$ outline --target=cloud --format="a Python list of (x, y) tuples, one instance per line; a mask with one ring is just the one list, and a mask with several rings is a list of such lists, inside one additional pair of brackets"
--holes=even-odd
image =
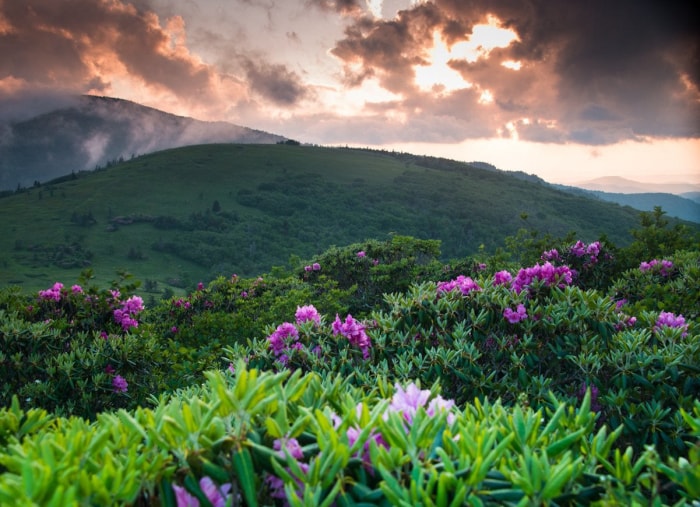
[[(492, 136), (502, 131), (505, 125), (511, 125), (508, 131), (522, 139), (543, 142), (575, 142), (595, 145), (648, 137), (700, 137), (700, 28), (690, 2), (675, 0), (662, 4), (653, 1), (621, 0), (611, 3), (604, 0), (594, 0), (585, 3), (544, 0), (539, 2), (523, 1), (434, 0), (428, 3), (420, 3), (401, 11), (392, 19), (361, 17), (353, 20), (331, 52), (343, 65), (346, 86), (359, 86), (368, 78), (378, 79), (381, 85), (404, 98), (397, 108), (409, 111), (415, 102), (421, 102), (422, 114), (448, 115), (462, 121), (476, 114)], [(468, 94), (458, 90), (434, 87), (432, 100), (427, 100), (415, 81), (415, 68), (431, 64), (431, 50), (435, 33), (449, 48), (455, 48), (469, 39), (477, 26), (487, 23), (493, 15), (502, 28), (512, 30), (518, 37), (507, 46), (485, 51), (473, 60), (456, 55), (447, 65), (462, 76), (465, 86), (481, 92)], [(469, 128), (462, 130), (463, 140), (484, 132)], [(493, 99), (493, 105), (483, 108), (484, 91)], [(518, 62), (519, 71), (503, 66), (505, 61)]]
[(22, 82), (21, 89), (42, 92), (53, 89), (76, 93), (114, 94), (139, 90), (132, 98), (145, 102), (161, 100), (174, 104), (188, 104), (201, 107), (221, 100), (224, 94), (232, 101), (245, 92), (241, 86), (224, 87), (225, 79), (214, 67), (203, 62), (188, 49), (184, 20), (177, 15), (162, 20), (153, 12), (123, 1), (91, 0), (32, 0), (27, 2), (0, 2), (0, 17), (3, 21), (0, 38), (0, 94), (9, 95), (11, 82)]
[(323, 10), (337, 12), (346, 15), (354, 15), (361, 14), (364, 10), (364, 6), (365, 2), (362, 0), (306, 0), (307, 5), (314, 6)]
[(271, 64), (263, 62), (256, 62), (248, 58), (243, 58), (243, 66), (252, 91), (273, 102), (278, 105), (291, 106), (297, 103), (307, 95), (307, 90), (299, 77), (284, 66), (280, 64)]

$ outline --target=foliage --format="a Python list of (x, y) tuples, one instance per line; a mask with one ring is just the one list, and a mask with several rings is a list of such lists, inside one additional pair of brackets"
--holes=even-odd
[(20, 297), (16, 289), (5, 289), (0, 292), (0, 387), (0, 405), (8, 405), (13, 395), (19, 396), (27, 406), (36, 406), (61, 414), (93, 418), (101, 411), (122, 407), (133, 407), (146, 403), (150, 395), (165, 388), (163, 378), (171, 366), (160, 353), (161, 346), (156, 336), (139, 333), (137, 320), (140, 309), (140, 297), (126, 297), (136, 284), (116, 283), (112, 289), (100, 290), (87, 284), (73, 286), (69, 289), (58, 283), (29, 300)]
[(0, 208), (0, 285), (15, 284), (37, 291), (55, 280), (76, 279), (81, 270), (91, 266), (103, 286), (116, 269), (126, 269), (142, 280), (149, 278), (181, 295), (183, 291), (168, 281), (184, 280), (186, 291), (192, 291), (198, 280), (206, 283), (221, 276), (255, 277), (285, 263), (292, 254), (308, 260), (335, 245), (347, 245), (370, 238), (385, 239), (393, 233), (441, 241), (442, 261), (478, 253), (482, 245), (489, 254), (503, 245), (503, 237), (517, 233), (522, 212), (528, 214), (527, 226), (557, 237), (574, 230), (577, 237), (589, 243), (604, 233), (623, 246), (633, 239), (628, 232), (638, 220), (638, 212), (609, 203), (567, 194), (538, 182), (524, 181), (504, 172), (490, 171), (458, 162), (419, 157), (409, 158), (394, 153), (286, 145), (226, 145), (191, 146), (138, 157), (105, 170), (78, 174), (74, 177), (3, 198)]
[[(161, 398), (153, 408), (103, 413), (91, 424), (79, 418), (61, 419), (36, 410), (22, 411), (15, 399), (9, 408), (0, 410), (0, 435), (5, 435), (0, 450), (0, 503), (31, 505), (180, 505), (197, 498), (201, 504), (227, 502), (231, 505), (415, 505), (614, 504), (652, 503), (663, 506), (697, 497), (697, 471), (700, 467), (700, 441), (691, 444), (681, 456), (663, 461), (651, 447), (638, 457), (614, 447), (619, 432), (597, 427), (589, 392), (577, 408), (550, 397), (548, 407), (536, 410), (518, 405), (506, 408), (501, 402), (477, 401), (459, 407), (441, 396), (435, 387), (426, 390), (409, 381), (392, 385), (380, 377), (373, 390), (357, 389), (340, 377), (322, 377), (316, 374), (258, 372), (238, 362), (234, 374), (209, 372), (207, 384)], [(700, 401), (691, 410), (678, 413), (697, 439), (700, 435)]]

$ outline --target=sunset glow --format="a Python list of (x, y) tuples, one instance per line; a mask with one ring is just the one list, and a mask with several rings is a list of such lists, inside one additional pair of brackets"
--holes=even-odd
[[(501, 167), (545, 175), (552, 182), (626, 173), (641, 179), (652, 172), (691, 182), (700, 172), (700, 89), (692, 50), (698, 42), (688, 7), (681, 3), (669, 11), (659, 3), (621, 0), (614, 10), (603, 0), (583, 4), (550, 0), (538, 3), (477, 1), (466, 4), (445, 0), (304, 0), (284, 2), (153, 0), (67, 0), (60, 10), (52, 0), (0, 1), (0, 125), (50, 107), (59, 96), (88, 93), (123, 98), (172, 113), (204, 120), (230, 122), (316, 144), (382, 147), (410, 146), (419, 151), (469, 161), (479, 158)], [(493, 155), (479, 150), (497, 145)], [(665, 168), (650, 167), (650, 159)]]

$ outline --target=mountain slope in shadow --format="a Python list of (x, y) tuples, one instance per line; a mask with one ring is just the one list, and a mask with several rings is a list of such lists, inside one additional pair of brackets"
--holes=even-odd
[(175, 147), (209, 143), (273, 144), (285, 140), (284, 137), (225, 122), (206, 122), (171, 114), (122, 99), (86, 95), (75, 98), (75, 103), (22, 121), (0, 125), (0, 190), (13, 190), (19, 186), (26, 187), (74, 172), (94, 169), (118, 160)]

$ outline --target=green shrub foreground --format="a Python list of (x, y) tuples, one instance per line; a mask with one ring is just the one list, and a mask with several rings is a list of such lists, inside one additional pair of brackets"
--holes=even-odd
[(535, 411), (517, 404), (507, 408), (500, 402), (478, 401), (459, 407), (439, 394), (437, 387), (425, 390), (413, 383), (391, 385), (380, 376), (373, 390), (358, 389), (342, 377), (322, 377), (315, 373), (250, 371), (241, 360), (232, 373), (208, 372), (206, 384), (162, 397), (154, 407), (103, 413), (90, 423), (81, 418), (56, 418), (39, 409), (21, 410), (16, 398), (11, 407), (0, 410), (0, 502), (4, 505), (196, 505), (269, 505), (278, 502), (290, 505), (580, 505), (683, 504), (700, 494), (700, 402), (696, 402), (692, 412), (679, 411), (695, 438), (684, 456), (662, 460), (652, 446), (637, 456), (613, 446), (622, 429), (611, 432), (604, 426), (597, 429), (589, 392), (577, 408), (550, 397), (548, 408)]
[(126, 274), (106, 289), (93, 286), (88, 272), (74, 286), (55, 285), (30, 296), (13, 287), (0, 290), (0, 469), (0, 505), (635, 505), (687, 505), (700, 498), (700, 250), (695, 239), (669, 233), (669, 248), (648, 239), (662, 237), (652, 221), (629, 248), (620, 251), (603, 240), (587, 244), (572, 238), (538, 240), (530, 233), (524, 249), (440, 264), (438, 242), (397, 236), (331, 249), (306, 263), (297, 260), (257, 279), (219, 278), (186, 294), (146, 305)]

